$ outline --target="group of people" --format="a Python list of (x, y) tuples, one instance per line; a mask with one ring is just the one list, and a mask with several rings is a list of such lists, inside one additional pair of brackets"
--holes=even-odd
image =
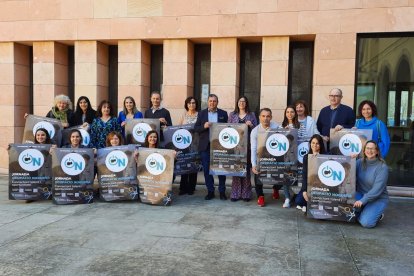
[[(306, 212), (306, 204), (308, 200), (306, 174), (309, 155), (325, 154), (329, 153), (329, 138), (331, 129), (338, 131), (344, 128), (372, 129), (372, 139), (365, 144), (362, 158), (357, 160), (357, 194), (354, 207), (360, 211), (359, 222), (365, 227), (374, 227), (381, 218), (388, 202), (387, 187), (388, 170), (383, 158), (388, 153), (390, 141), (386, 125), (377, 118), (377, 109), (373, 101), (365, 100), (359, 104), (357, 121), (352, 108), (341, 103), (343, 95), (341, 89), (335, 88), (329, 92), (330, 105), (321, 110), (317, 120), (312, 119), (306, 102), (300, 100), (286, 107), (283, 120), (280, 124), (272, 121), (272, 111), (268, 108), (261, 108), (257, 121), (255, 113), (250, 110), (248, 98), (242, 95), (238, 100), (233, 111), (228, 114), (225, 110), (218, 108), (219, 99), (214, 93), (208, 96), (208, 108), (198, 111), (198, 101), (193, 97), (188, 97), (184, 104), (185, 111), (179, 119), (178, 125), (194, 124), (194, 129), (199, 135), (199, 147), (207, 192), (204, 200), (212, 200), (215, 196), (214, 177), (209, 174), (210, 154), (209, 129), (213, 123), (242, 123), (247, 125), (249, 133), (248, 164), (246, 177), (233, 177), (230, 196), (231, 201), (250, 201), (252, 197), (251, 171), (254, 175), (255, 189), (258, 198), (257, 205), (265, 207), (265, 199), (263, 191), (263, 185), (260, 180), (257, 158), (257, 142), (258, 132), (270, 129), (286, 128), (298, 130), (298, 140), (309, 141), (309, 154), (304, 157), (304, 183), (298, 195), (293, 197), (289, 185), (283, 185), (284, 201), (282, 207), (289, 208), (294, 197), (298, 208)], [(129, 96), (124, 99), (122, 110), (116, 118), (111, 102), (105, 100), (100, 103), (97, 111), (93, 110), (89, 99), (83, 96), (78, 99), (75, 111), (71, 111), (71, 100), (65, 95), (56, 96), (54, 106), (46, 116), (60, 120), (64, 128), (80, 125), (89, 129), (91, 137), (90, 147), (98, 149), (105, 147), (122, 145), (125, 140), (125, 125), (128, 120), (136, 118), (146, 118), (159, 119), (161, 128), (173, 125), (169, 111), (161, 105), (162, 98), (160, 92), (151, 92), (151, 107), (142, 114), (137, 108), (134, 99)], [(197, 172), (181, 176), (179, 195), (193, 195), (197, 181)], [(161, 130), (159, 138), (156, 131), (150, 131), (146, 137), (144, 147), (158, 148), (163, 136)], [(82, 135), (78, 129), (71, 129), (69, 142), (65, 147), (82, 147)], [(50, 138), (46, 129), (38, 129), (35, 135), (35, 143), (50, 143)], [(219, 199), (227, 200), (225, 181), (227, 177), (220, 175), (218, 179)], [(279, 199), (279, 186), (273, 185), (272, 198)]]

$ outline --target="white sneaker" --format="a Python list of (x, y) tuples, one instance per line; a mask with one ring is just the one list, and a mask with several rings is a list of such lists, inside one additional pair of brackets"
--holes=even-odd
[(285, 208), (290, 208), (290, 199), (285, 199), (285, 201), (282, 207)]
[(302, 212), (306, 212), (307, 208), (308, 207), (304, 206), (301, 208)]
[(297, 205), (296, 208), (300, 210), (302, 210), (302, 206)]

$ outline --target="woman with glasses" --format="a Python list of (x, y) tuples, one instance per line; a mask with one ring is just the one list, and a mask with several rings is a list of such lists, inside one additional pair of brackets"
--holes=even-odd
[[(193, 124), (196, 122), (198, 113), (198, 104), (195, 98), (191, 96), (186, 99), (185, 102), (184, 107), (186, 111), (183, 113), (179, 121), (179, 125), (189, 124)], [(181, 175), (180, 186), (180, 190), (179, 195), (185, 195), (183, 194), (193, 195), (194, 193), (197, 181), (197, 173), (187, 174)]]

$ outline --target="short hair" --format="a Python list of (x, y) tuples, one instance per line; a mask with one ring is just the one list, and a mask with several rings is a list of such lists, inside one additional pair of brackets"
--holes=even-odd
[(218, 96), (215, 94), (209, 94), (208, 98), (210, 98), (215, 97), (218, 103)]
[(71, 139), (72, 134), (76, 132), (77, 133), (79, 134), (80, 138), (80, 144), (82, 144), (83, 140), (83, 138), (81, 133), (79, 129), (71, 129), (69, 133), (69, 144), (71, 144), (70, 137)]
[(189, 96), (191, 97), (186, 98), (185, 102), (184, 107), (187, 111), (189, 110), (188, 105), (191, 101), (192, 100), (196, 101), (195, 102), (195, 109), (198, 110), (198, 102), (193, 96)]
[(322, 136), (318, 134), (315, 134), (310, 138), (309, 143), (309, 153), (313, 154), (311, 147), (311, 143), (313, 139), (316, 139), (318, 141), (320, 148), (320, 154), (326, 154), (326, 151), (324, 142)]
[(264, 108), (260, 109), (259, 113), (259, 117), (261, 113), (265, 111), (268, 112), (270, 112), (270, 115), (272, 115), (272, 112), (270, 108)]
[(157, 135), (157, 139), (156, 148), (160, 147), (159, 146), (159, 139), (160, 139), (157, 131), (153, 130), (152, 130), (148, 132), (145, 138), (144, 147), (148, 147), (147, 148), (149, 147), (149, 143), (148, 139), (151, 134), (155, 133)]
[(240, 96), (237, 101), (235, 107), (234, 111), (233, 112), (237, 114), (239, 114), (240, 111), (238, 106), (238, 102), (242, 99), (244, 99), (246, 103), (245, 111), (247, 114), (250, 113), (249, 102), (246, 96)]
[(305, 110), (304, 111), (304, 115), (307, 116), (309, 115), (309, 110), (307, 105), (305, 101), (303, 100), (297, 100), (294, 104), (295, 108), (296, 110), (296, 108), (299, 104), (303, 105)]
[(329, 91), (331, 92), (335, 90), (337, 90), (339, 92), (340, 96), (343, 96), (343, 93), (341, 89), (339, 88), (334, 88)]
[(372, 116), (377, 116), (377, 108), (374, 102), (373, 102), (369, 100), (364, 100), (359, 104), (358, 109), (358, 118), (362, 118), (362, 110), (364, 105), (367, 104), (371, 107), (372, 111)]
[(132, 112), (134, 116), (138, 111), (136, 105), (136, 103), (133, 97), (132, 96), (129, 96), (125, 97), (125, 98), (123, 102), (123, 111), (125, 115), (125, 117), (128, 113), (128, 111), (125, 105), (126, 100), (129, 99), (132, 101), (133, 105)]
[(368, 140), (363, 147), (363, 153), (362, 164), (364, 169), (366, 169), (367, 165), (367, 158), (365, 154), (365, 150), (368, 143), (370, 143), (374, 144), (377, 151), (377, 155), (376, 156), (378, 160), (384, 163), (385, 163), (384, 159), (383, 159), (381, 154), (380, 149), (377, 142), (373, 140)]
[(160, 99), (162, 99), (161, 92), (159, 91), (152, 91), (150, 95), (150, 99), (154, 94), (158, 94), (160, 97)]
[(111, 145), (110, 140), (115, 136), (117, 136), (119, 140), (120, 140), (119, 145), (123, 145), (124, 143), (123, 137), (122, 137), (121, 133), (120, 133), (116, 131), (113, 131), (109, 133), (106, 138), (106, 147), (110, 147)]
[(45, 145), (46, 144), (52, 144), (52, 143), (49, 132), (44, 128), (40, 128), (35, 131), (34, 139), (34, 143), (37, 144), (41, 144), (37, 141), (36, 136), (36, 134), (40, 131), (44, 132), (46, 135)]
[(73, 107), (72, 103), (69, 97), (65, 95), (62, 94), (60, 95), (55, 96), (54, 101), (54, 106), (57, 107), (57, 104), (60, 102), (66, 102), (68, 107), (68, 109), (72, 109)]
[(102, 117), (102, 108), (106, 103), (110, 109), (110, 116), (113, 117), (114, 117), (114, 111), (111, 103), (107, 100), (103, 100), (99, 105), (98, 107), (97, 114), (98, 117)]

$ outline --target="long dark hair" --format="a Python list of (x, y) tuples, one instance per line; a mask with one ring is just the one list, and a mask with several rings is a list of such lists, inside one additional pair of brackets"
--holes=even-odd
[(372, 110), (372, 117), (377, 116), (377, 108), (374, 102), (368, 100), (364, 100), (359, 104), (358, 109), (358, 118), (363, 118), (362, 113), (363, 106), (366, 104), (370, 106)]
[(234, 113), (239, 114), (240, 110), (238, 106), (238, 102), (242, 99), (244, 99), (246, 103), (245, 111), (247, 115), (248, 114), (250, 113), (249, 102), (246, 96), (242, 96), (240, 97), (239, 97), (236, 103), (235, 108), (233, 112)]
[(297, 113), (295, 107), (296, 106), (290, 105), (288, 106), (287, 106), (284, 112), (284, 118), (282, 124), (283, 127), (285, 127), (289, 125), (289, 121), (286, 116), (286, 112), (289, 108), (293, 109), (295, 115), (293, 119), (293, 126), (297, 129), (301, 128), (300, 127), (300, 125), (298, 119)]
[(34, 143), (37, 144), (41, 144), (37, 141), (36, 136), (36, 134), (40, 131), (44, 132), (46, 135), (46, 139), (44, 144), (52, 144), (52, 143), (49, 132), (44, 128), (40, 128), (36, 130), (34, 137)]
[(157, 132), (158, 131), (152, 130), (148, 132), (145, 139), (144, 146), (144, 147), (149, 148), (149, 142), (148, 140), (150, 135), (154, 133), (157, 135), (157, 141), (155, 146), (156, 146), (157, 149), (159, 146), (159, 136)]
[(106, 103), (110, 109), (110, 117), (114, 117), (114, 111), (111, 103), (107, 100), (103, 100), (99, 105), (98, 107), (97, 114), (98, 117), (102, 117), (102, 108)]
[(323, 138), (318, 134), (314, 134), (309, 141), (309, 153), (312, 154), (313, 154), (312, 150), (311, 145), (312, 140), (315, 139), (318, 141), (320, 148), (320, 152), (318, 153), (322, 154), (326, 154), (325, 146), (323, 140)]
[(125, 105), (126, 100), (129, 99), (131, 100), (133, 104), (133, 107), (132, 112), (134, 116), (138, 111), (136, 105), (136, 103), (133, 97), (132, 96), (128, 96), (126, 97), (125, 98), (123, 102), (123, 111), (126, 117), (127, 114), (128, 116), (128, 111)]
[(71, 135), (76, 132), (77, 133), (78, 133), (80, 137), (80, 141), (79, 145), (82, 145), (83, 139), (82, 135), (79, 129), (72, 129), (69, 133), (69, 144), (72, 145), (71, 142)]
[(88, 106), (85, 114), (86, 116), (85, 121), (91, 124), (93, 120), (96, 116), (96, 110), (93, 109), (90, 102), (89, 98), (85, 96), (80, 96), (77, 101), (76, 108), (74, 114), (76, 122), (76, 124), (82, 124), (82, 121), (83, 111), (80, 106), (80, 102), (83, 100), (85, 100), (86, 101)]

